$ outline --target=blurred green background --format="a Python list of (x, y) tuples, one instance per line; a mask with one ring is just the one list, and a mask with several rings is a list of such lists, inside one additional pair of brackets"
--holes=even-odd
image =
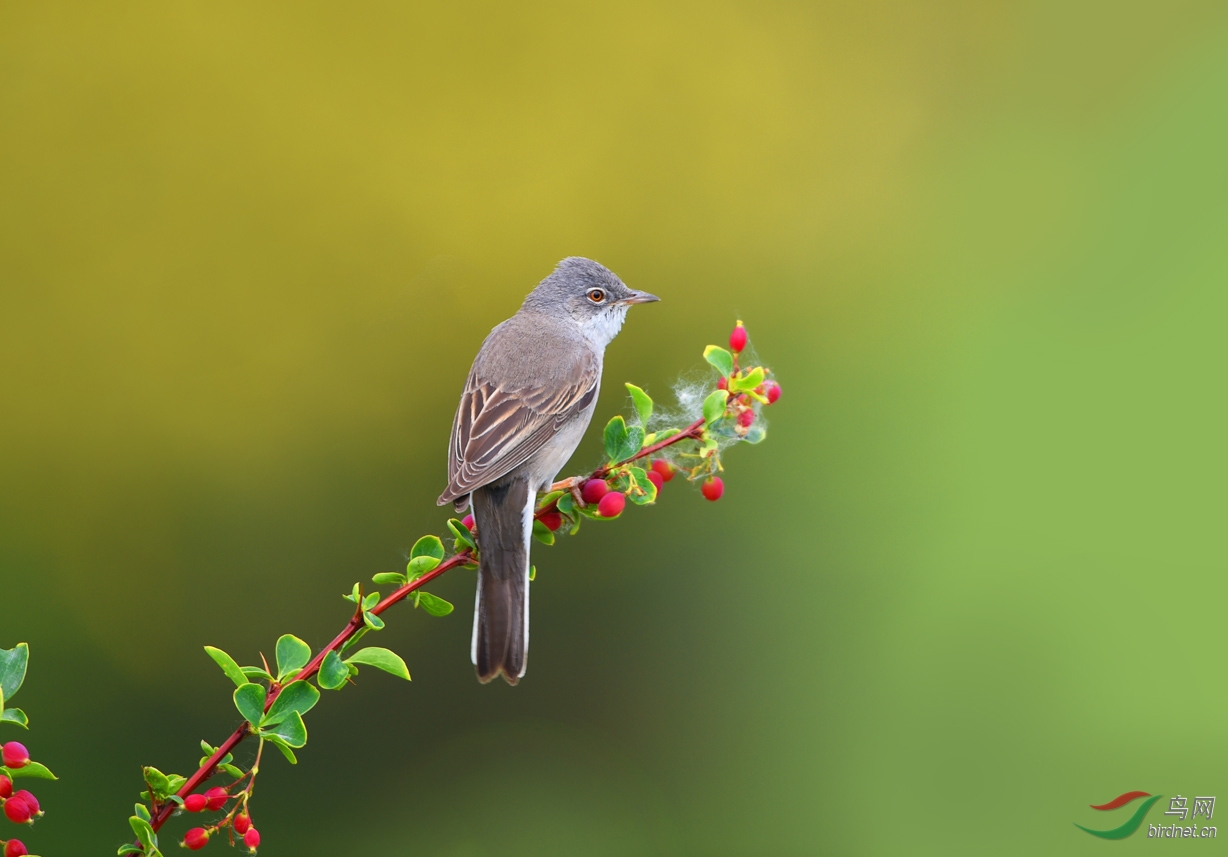
[[(468, 659), (473, 574), (459, 571), (433, 588), (459, 605), (446, 620), (398, 609), (380, 642), (406, 654), (412, 685), (375, 674), (316, 709), (298, 768), (268, 763), (254, 805), (266, 854), (533, 855), (1085, 854), (1146, 848), (1145, 829), (1123, 844), (1097, 841), (1072, 825), (1116, 826), (1086, 807), (1128, 790), (1224, 796), (1225, 779), (1225, 318), (1228, 296), (1228, 7), (1221, 3), (948, 3), (297, 4), (213, 2), (0, 5), (0, 646), (30, 641), (33, 667), (19, 702), (33, 717), (27, 744), (62, 777), (38, 790), (49, 815), (23, 838), (40, 854), (112, 854), (125, 837), (141, 763), (183, 771), (236, 724), (228, 683), (200, 648), (213, 643), (250, 662), (286, 631), (321, 646), (345, 621), (349, 585), (400, 565), (417, 535), (441, 531), (446, 437), (462, 381), (481, 339), (563, 255), (591, 255), (663, 302), (635, 311), (609, 353), (597, 424), (626, 406), (621, 383), (632, 379), (660, 398), (740, 316), (785, 388), (765, 445), (729, 453), (726, 498), (713, 505), (676, 480), (658, 505), (536, 553), (532, 658), (521, 687), (478, 686)], [(594, 432), (572, 462), (577, 471), (600, 457)]]

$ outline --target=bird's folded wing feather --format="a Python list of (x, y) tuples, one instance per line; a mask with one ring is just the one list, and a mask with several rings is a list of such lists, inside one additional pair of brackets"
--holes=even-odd
[(449, 487), (438, 500), (442, 505), (506, 475), (539, 451), (563, 425), (590, 405), (596, 395), (600, 376), (594, 361), (579, 361), (566, 376), (541, 387), (511, 387), (482, 379), (471, 371), (454, 422), (449, 453)]

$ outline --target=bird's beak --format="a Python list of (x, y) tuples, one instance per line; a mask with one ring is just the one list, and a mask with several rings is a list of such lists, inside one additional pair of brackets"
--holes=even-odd
[(646, 292), (638, 291), (633, 291), (630, 296), (619, 301), (619, 303), (628, 305), (633, 304), (639, 304), (659, 301), (660, 299), (656, 296)]

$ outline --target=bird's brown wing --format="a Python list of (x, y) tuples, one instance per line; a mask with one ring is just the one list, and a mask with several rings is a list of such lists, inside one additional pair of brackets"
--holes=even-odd
[(563, 378), (543, 387), (515, 388), (481, 379), (471, 371), (454, 420), (449, 451), (449, 485), (437, 502), (441, 505), (465, 496), (477, 488), (495, 481), (522, 464), (543, 447), (566, 422), (589, 406), (598, 392), (600, 374), (594, 360), (582, 360)]

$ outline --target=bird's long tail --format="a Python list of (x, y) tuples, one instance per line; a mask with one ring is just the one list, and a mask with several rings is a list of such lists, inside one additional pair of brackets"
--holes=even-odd
[(505, 480), (473, 491), (473, 508), (478, 534), (480, 557), (471, 655), (479, 680), (485, 684), (501, 673), (508, 684), (515, 685), (525, 673), (528, 643), (529, 569), (529, 552), (535, 497), (524, 477)]

